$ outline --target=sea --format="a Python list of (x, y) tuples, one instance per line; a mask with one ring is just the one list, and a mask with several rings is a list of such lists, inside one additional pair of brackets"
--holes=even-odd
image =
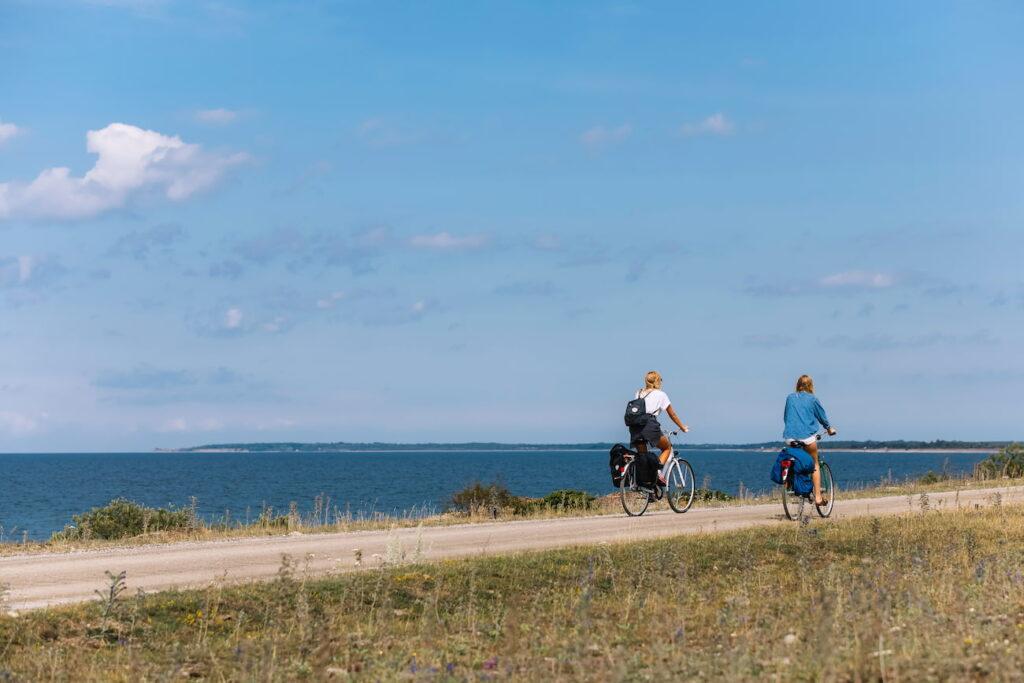
[[(149, 506), (193, 507), (207, 521), (248, 522), (270, 507), (275, 514), (286, 513), (293, 502), (304, 516), (318, 509), (354, 518), (425, 515), (443, 511), (451, 494), (474, 482), (500, 482), (516, 495), (538, 497), (558, 489), (581, 489), (601, 496), (611, 492), (607, 450), (579, 450), (296, 452), (189, 452), (0, 454), (0, 541), (45, 540), (72, 521), (72, 516), (122, 497)], [(840, 491), (917, 478), (931, 471), (968, 475), (987, 454), (979, 452), (826, 452)], [(684, 450), (680, 454), (692, 464), (698, 484), (735, 495), (742, 489), (756, 493), (770, 489), (769, 472), (776, 453), (747, 450)]]

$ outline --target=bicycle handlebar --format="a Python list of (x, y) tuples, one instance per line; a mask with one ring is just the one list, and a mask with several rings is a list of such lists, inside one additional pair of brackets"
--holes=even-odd
[[(835, 432), (835, 434), (831, 434), (827, 431), (824, 432), (820, 431), (814, 434), (816, 442), (820, 442), (824, 436), (832, 436), (838, 433), (838, 432), (834, 427), (830, 428)], [(787, 446), (791, 446), (795, 445), (804, 446), (799, 440), (793, 439), (787, 439), (785, 442)]]

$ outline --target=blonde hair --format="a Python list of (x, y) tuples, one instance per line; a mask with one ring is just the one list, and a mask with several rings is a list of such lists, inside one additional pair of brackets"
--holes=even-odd
[(803, 374), (798, 379), (796, 383), (796, 391), (801, 392), (814, 393), (814, 388), (813, 379), (808, 374)]
[(645, 374), (645, 389), (660, 389), (662, 385), (662, 376), (656, 371), (652, 370)]

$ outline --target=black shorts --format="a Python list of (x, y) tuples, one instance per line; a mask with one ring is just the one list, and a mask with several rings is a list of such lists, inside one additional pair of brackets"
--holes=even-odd
[(641, 439), (653, 446), (657, 446), (663, 434), (658, 418), (653, 415), (648, 414), (647, 419), (642, 425), (630, 428), (630, 436), (631, 444)]

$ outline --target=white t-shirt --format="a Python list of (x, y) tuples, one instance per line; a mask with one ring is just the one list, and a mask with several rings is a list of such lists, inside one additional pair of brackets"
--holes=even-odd
[(645, 389), (636, 391), (635, 399), (643, 395), (645, 400), (646, 413), (657, 416), (663, 410), (670, 406), (670, 400), (666, 393), (658, 389), (653, 389), (649, 390)]

